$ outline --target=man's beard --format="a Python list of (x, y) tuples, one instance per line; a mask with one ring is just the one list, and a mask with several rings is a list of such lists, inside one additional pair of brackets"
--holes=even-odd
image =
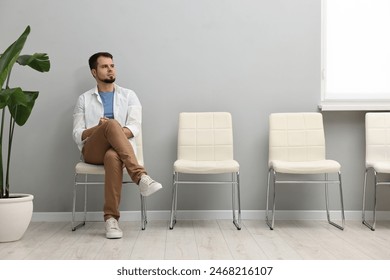
[(102, 81), (102, 82), (110, 84), (115, 82), (116, 78), (115, 80), (115, 77), (111, 77), (113, 78), (107, 78), (103, 80)]

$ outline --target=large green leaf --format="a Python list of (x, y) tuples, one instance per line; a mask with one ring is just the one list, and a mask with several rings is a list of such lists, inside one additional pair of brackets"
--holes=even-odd
[(50, 69), (50, 61), (48, 55), (45, 53), (36, 53), (32, 55), (22, 55), (17, 59), (17, 63), (23, 66), (29, 66), (34, 69), (40, 72), (48, 72)]
[(30, 116), (36, 100), (40, 92), (34, 91), (24, 91), (20, 90), (22, 91), (17, 91), (12, 94), (9, 101), (8, 107), (11, 115), (15, 120), (15, 121), (19, 126), (23, 126), (27, 121)]
[(10, 96), (15, 90), (16, 89), (11, 89), (10, 88), (6, 89), (0, 90), (0, 109), (2, 109), (8, 105), (8, 101)]
[(5, 81), (14, 64), (19, 56), (21, 51), (23, 48), (27, 38), (30, 32), (30, 28), (28, 25), (27, 27), (20, 37), (12, 44), (7, 48), (0, 58), (0, 88), (2, 88)]

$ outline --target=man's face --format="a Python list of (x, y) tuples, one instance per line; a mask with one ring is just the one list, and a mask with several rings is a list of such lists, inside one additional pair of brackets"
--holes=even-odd
[(101, 56), (101, 57), (98, 58), (97, 63), (97, 67), (96, 69), (92, 69), (92, 73), (96, 80), (99, 81), (106, 83), (111, 83), (115, 82), (116, 77), (116, 73), (115, 69), (114, 64), (111, 58)]

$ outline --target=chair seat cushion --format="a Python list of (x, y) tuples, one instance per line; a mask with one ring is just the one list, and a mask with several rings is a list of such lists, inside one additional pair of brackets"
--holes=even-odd
[(90, 174), (99, 175), (103, 175), (105, 174), (104, 165), (99, 165), (89, 164), (84, 162), (80, 162), (76, 164), (75, 170), (77, 174)]
[[(75, 170), (76, 174), (80, 174), (97, 175), (105, 175), (104, 165), (99, 165), (89, 164), (84, 162), (80, 162), (76, 164)], [(127, 183), (131, 182), (131, 179), (127, 172), (125, 168), (123, 170), (123, 183)]]
[(180, 160), (176, 160), (173, 167), (175, 172), (195, 174), (219, 174), (224, 173), (239, 172), (239, 166), (238, 162), (234, 160), (214, 161), (202, 161)]
[(376, 162), (367, 162), (366, 165), (367, 169), (369, 167), (372, 167), (376, 172), (381, 173), (390, 173), (390, 161), (380, 161)]
[(337, 161), (331, 160), (308, 161), (300, 162), (293, 162), (277, 160), (274, 160), (269, 163), (269, 167), (274, 169), (277, 173), (301, 174), (313, 174), (332, 173), (340, 172), (341, 166)]

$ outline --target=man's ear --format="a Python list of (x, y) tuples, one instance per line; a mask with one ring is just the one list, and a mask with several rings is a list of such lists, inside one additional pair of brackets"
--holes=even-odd
[(96, 78), (96, 69), (91, 69), (91, 73), (94, 78)]

